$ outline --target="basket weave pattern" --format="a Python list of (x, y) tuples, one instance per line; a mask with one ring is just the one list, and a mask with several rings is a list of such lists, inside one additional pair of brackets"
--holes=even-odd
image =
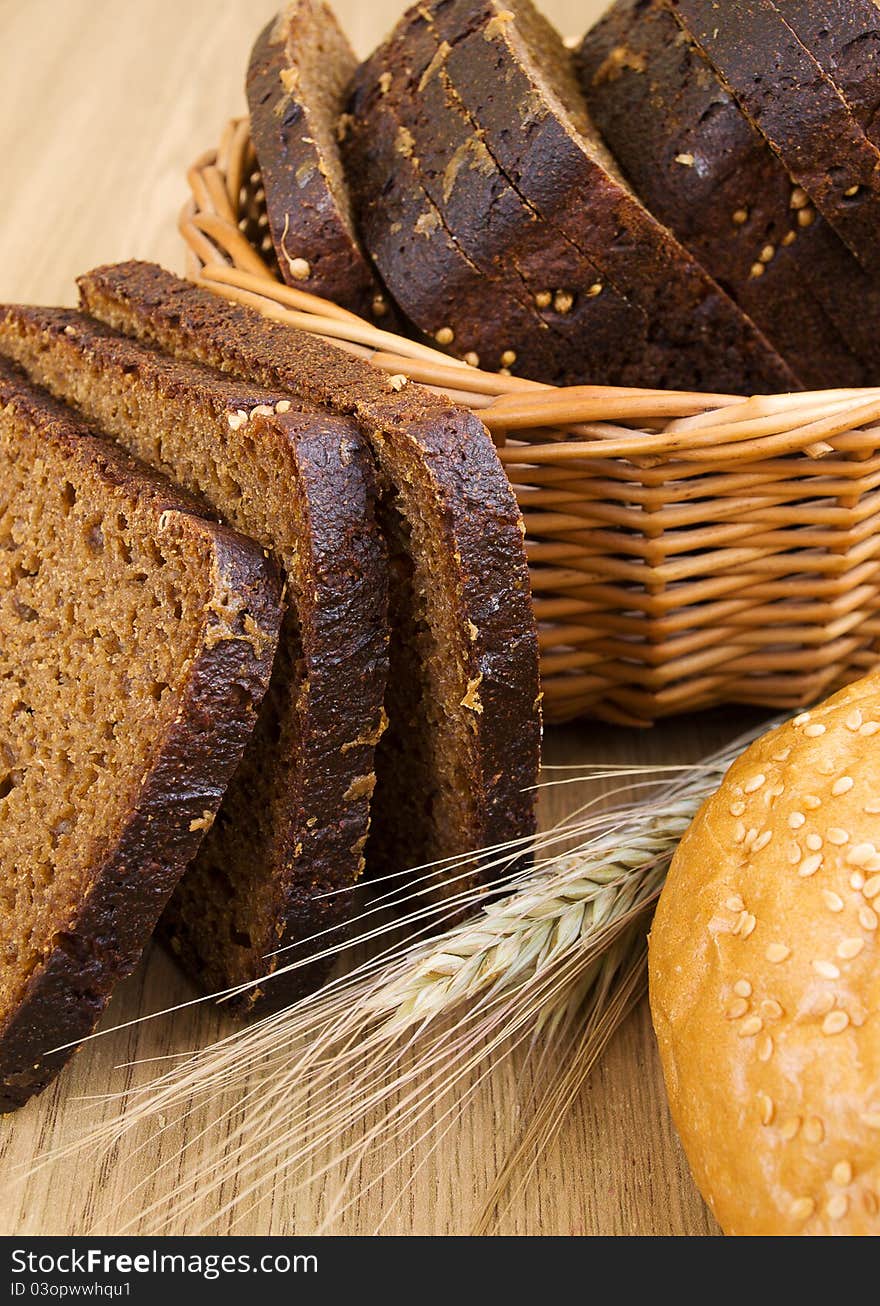
[(206, 288), (333, 341), (390, 373), (427, 384), (477, 411), (491, 433), (524, 513), (535, 611), (539, 627), (546, 718), (556, 722), (586, 715), (626, 724), (647, 724), (667, 715), (729, 701), (779, 708), (801, 706), (874, 665), (880, 646), (880, 388), (752, 398), (592, 386), (558, 389), (507, 375), (483, 373), (418, 342), (384, 332), (339, 307), (281, 283), (267, 231), (262, 192), (245, 120), (231, 122), (218, 150), (204, 155), (189, 172), (192, 197), (180, 216), (190, 277)]

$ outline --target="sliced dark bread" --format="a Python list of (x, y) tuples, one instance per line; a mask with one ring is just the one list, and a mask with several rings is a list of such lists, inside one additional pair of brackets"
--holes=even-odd
[(776, 6), (787, 23), (833, 81), (867, 135), (876, 144), (880, 144), (880, 6), (873, 0), (777, 0)]
[(320, 340), (211, 295), (149, 264), (130, 263), (96, 270), (79, 280), (82, 301), (88, 312), (183, 357), (194, 358), (353, 417), (374, 448), (384, 484), (384, 518), (392, 545), (392, 640), (387, 709), (390, 723), (377, 751), (374, 831), (367, 857), (375, 867), (393, 871), (529, 835), (534, 827), (534, 793), (540, 741), (538, 654), (521, 514), (487, 431), (473, 414), (401, 378), (391, 378)]
[[(410, 11), (379, 50), (358, 71), (351, 100), (344, 152), (367, 241), (396, 296), (414, 320), (443, 323), (435, 335), (461, 356), (469, 354), (490, 370), (504, 368), (558, 385), (591, 380), (650, 385), (651, 365), (645, 346), (647, 319), (602, 281), (600, 272), (548, 224), (537, 220), (499, 170), (442, 72), (442, 55), (426, 10)], [(457, 273), (449, 276), (448, 260), (437, 257), (450, 249)], [(579, 286), (587, 292), (573, 294), (570, 288)]]
[[(479, 129), (494, 162), (540, 220), (552, 224), (602, 275), (603, 282), (643, 312), (648, 324), (646, 352), (656, 362), (650, 385), (757, 391), (795, 388), (801, 383), (760, 332), (663, 225), (656, 221), (633, 195), (590, 121), (573, 72), (570, 56), (555, 30), (526, 2), (503, 5), (492, 0), (451, 0), (425, 7), (433, 17), (439, 41), (449, 44), (444, 66), (450, 82)], [(578, 287), (578, 293), (590, 293), (591, 287)]]
[(261, 32), (251, 54), (247, 77), (251, 138), (260, 168), (269, 227), (281, 272), (287, 283), (329, 299), (365, 317), (388, 320), (389, 302), (359, 241), (337, 142), (338, 125), (357, 60), (331, 9), (323, 0), (294, 0)]
[(804, 190), (867, 271), (880, 272), (880, 152), (867, 136), (838, 90), (770, 0), (726, 0), (722, 8), (713, 0), (667, 0), (679, 23), (707, 59), (724, 86), (737, 98), (740, 106), (782, 160), (789, 174)]
[[(0, 350), (15, 358), (32, 377), (133, 453), (184, 486), (277, 559), (285, 576), (287, 599), (278, 655), (259, 723), (200, 855), (172, 899), (163, 924), (173, 949), (209, 991), (250, 983), (328, 942), (323, 939), (282, 957), (270, 954), (335, 925), (351, 912), (351, 889), (363, 867), (374, 775), (373, 754), (382, 726), (387, 653), (386, 559), (373, 512), (374, 480), (371, 456), (353, 423), (326, 413), (296, 411), (286, 391), (231, 380), (207, 368), (169, 358), (72, 310), (12, 307), (0, 316)], [(324, 972), (316, 966), (289, 973), (239, 1000), (248, 1009), (262, 997), (272, 1005), (313, 985)]]
[(619, 0), (585, 36), (574, 61), (594, 121), (645, 205), (666, 224), (743, 307), (810, 387), (871, 384), (880, 369), (880, 338), (863, 314), (852, 314), (853, 299), (870, 303), (880, 292), (786, 172), (784, 166), (680, 28), (662, 0)]
[(89, 430), (0, 358), (0, 846), (0, 1113), (14, 1109), (47, 1085), (100, 1018), (114, 985), (135, 967), (171, 891), (196, 853), (249, 738), (269, 676), (281, 619), (280, 579), (257, 545), (210, 520), (184, 494)]

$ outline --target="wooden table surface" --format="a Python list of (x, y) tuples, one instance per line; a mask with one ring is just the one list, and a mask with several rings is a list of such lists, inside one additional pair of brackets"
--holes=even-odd
[[(0, 0), (0, 157), (3, 161), (3, 212), (0, 218), (0, 299), (72, 304), (76, 274), (98, 263), (132, 257), (152, 258), (177, 271), (184, 267), (175, 218), (186, 195), (184, 173), (192, 160), (215, 141), (226, 118), (243, 110), (243, 75), (250, 42), (276, 5), (269, 0)], [(536, 1179), (505, 1217), (500, 1232), (520, 1234), (710, 1234), (718, 1231), (692, 1184), (668, 1115), (647, 1009), (644, 1003), (622, 1028), (567, 1120), (561, 1136), (540, 1161)], [(114, 1069), (121, 1063), (202, 1045), (228, 1027), (216, 1008), (200, 1007), (93, 1041), (45, 1095), (0, 1123), (0, 1234), (113, 1234), (162, 1191), (150, 1182), (136, 1200), (128, 1192), (181, 1145), (173, 1130), (138, 1156), (123, 1142), (110, 1162), (86, 1156), (45, 1170), (25, 1184), (13, 1181), (13, 1171), (49, 1145), (70, 1139), (101, 1111), (73, 1099), (127, 1087), (133, 1072)], [(515, 1066), (495, 1073), (458, 1127), (422, 1169), (384, 1227), (388, 1233), (466, 1234), (492, 1179), (507, 1132)], [(695, 759), (729, 739), (742, 725), (742, 713), (714, 713), (638, 733), (584, 723), (548, 732), (545, 758), (553, 763), (671, 763)], [(165, 956), (154, 948), (114, 999), (104, 1025), (114, 1025), (188, 997), (186, 984)], [(320, 1192), (296, 1193), (281, 1183), (236, 1232), (255, 1234), (307, 1233), (315, 1227)], [(401, 0), (334, 0), (336, 9), (362, 54), (383, 34), (400, 12)], [(399, 1189), (386, 1181), (333, 1228), (339, 1233), (371, 1233)], [(602, 0), (547, 0), (546, 9), (563, 31), (579, 31), (602, 7)], [(544, 797), (541, 819), (554, 820), (584, 797), (584, 787), (572, 786)], [(169, 1232), (188, 1233), (195, 1224), (180, 1224)]]

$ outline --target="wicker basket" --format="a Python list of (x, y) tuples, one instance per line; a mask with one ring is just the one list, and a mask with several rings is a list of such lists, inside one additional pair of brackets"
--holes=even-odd
[(539, 624), (546, 717), (553, 722), (586, 715), (626, 724), (646, 725), (663, 716), (727, 701), (779, 708), (801, 706), (875, 665), (880, 642), (880, 388), (754, 398), (599, 387), (553, 388), (508, 375), (484, 373), (415, 341), (384, 332), (335, 305), (280, 283), (267, 232), (261, 192), (245, 119), (230, 123), (219, 149), (203, 156), (188, 174), (193, 196), (180, 218), (192, 279), (214, 291), (326, 338), (382, 368), (439, 389), (477, 411), (491, 433), (524, 513), (536, 616)]

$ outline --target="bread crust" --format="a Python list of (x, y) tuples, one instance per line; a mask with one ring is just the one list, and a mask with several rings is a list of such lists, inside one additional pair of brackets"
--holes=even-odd
[(871, 0), (783, 0), (777, 7), (788, 24), (835, 84), (868, 137), (876, 145), (880, 145), (880, 16), (880, 8)]
[(433, 533), (432, 555), (443, 562), (434, 601), (452, 616), (460, 668), (438, 707), (467, 730), (460, 758), (467, 777), (468, 811), (459, 828), (439, 832), (420, 850), (418, 829), (399, 837), (397, 871), (421, 852), (422, 861), (529, 836), (534, 830), (534, 791), (540, 752), (540, 700), (538, 650), (520, 516), (515, 497), (486, 430), (474, 415), (410, 382), (400, 386), (365, 363), (316, 339), (201, 291), (151, 264), (130, 263), (97, 269), (79, 280), (80, 292), (86, 310), (176, 353), (305, 397), (354, 418), (373, 447), (386, 485), (403, 487), (416, 476)]
[(880, 346), (868, 313), (853, 314), (854, 301), (868, 305), (879, 297), (875, 280), (867, 276), (823, 218), (808, 207), (807, 195), (799, 194), (782, 164), (678, 26), (662, 0), (619, 0), (584, 37), (575, 58), (580, 83), (594, 120), (645, 205), (666, 224), (740, 304), (810, 387), (871, 384), (880, 365)]
[(880, 1233), (880, 979), (877, 942), (880, 881), (880, 769), (873, 735), (880, 730), (880, 677), (875, 673), (762, 737), (733, 764), (716, 794), (705, 803), (676, 851), (651, 930), (649, 959), (651, 1006), (672, 1113), (696, 1180), (725, 1232), (743, 1235)]
[(77, 1043), (90, 1034), (102, 1014), (114, 985), (134, 968), (170, 895), (195, 853), (245, 747), (269, 679), (280, 621), (281, 584), (276, 570), (251, 541), (206, 518), (197, 503), (107, 442), (93, 435), (47, 395), (30, 386), (6, 360), (0, 358), (0, 409), (12, 404), (44, 447), (62, 451), (74, 477), (76, 467), (86, 465), (105, 483), (110, 504), (121, 491), (154, 511), (157, 534), (170, 530), (196, 537), (211, 559), (214, 599), (206, 613), (202, 648), (193, 663), (174, 723), (161, 741), (121, 829), (112, 833), (112, 844), (102, 863), (94, 868), (91, 887), (70, 919), (59, 923), (58, 934), (29, 980), (22, 999), (0, 1028), (0, 1111), (12, 1111), (44, 1088), (71, 1057)]
[[(513, 0), (514, 10), (497, 0), (452, 0), (432, 7), (439, 36), (451, 46), (444, 67), (453, 86), (482, 133), (494, 160), (532, 210), (552, 225), (601, 271), (605, 282), (644, 313), (649, 327), (645, 344), (645, 369), (654, 385), (714, 390), (725, 389), (754, 392), (801, 388), (799, 380), (752, 323), (665, 228), (648, 213), (627, 188), (589, 121), (565, 50), (556, 34), (525, 0)], [(552, 77), (542, 71), (543, 63), (554, 65)]]
[(865, 134), (839, 90), (800, 41), (771, 0), (725, 0), (723, 11), (709, 0), (667, 0), (679, 23), (694, 41), (749, 118), (780, 157), (790, 175), (804, 190), (861, 264), (870, 274), (880, 272), (880, 152)]
[[(244, 383), (164, 356), (72, 310), (13, 307), (0, 325), (0, 348), (19, 352), (23, 364), (43, 366), (45, 383), (70, 402), (84, 402), (69, 377), (90, 376), (85, 402), (95, 405), (87, 415), (121, 443), (140, 441), (124, 414), (110, 427), (106, 408), (92, 398), (124, 377), (160, 396), (168, 411), (213, 412), (219, 460), (225, 439), (237, 439), (227, 422), (252, 412), (243, 429), (279, 480), (265, 489), (297, 503), (297, 538), (279, 538), (265, 525), (258, 542), (282, 562), (286, 583), (285, 619), (277, 663), (260, 722), (225, 803), (197, 861), (172, 900), (163, 920), (163, 933), (202, 986), (212, 992), (272, 975), (287, 963), (339, 941), (339, 932), (327, 933), (305, 950), (302, 942), (342, 924), (352, 913), (351, 891), (363, 868), (373, 782), (375, 745), (381, 734), (388, 651), (386, 554), (375, 518), (376, 478), (370, 451), (352, 422), (325, 412), (273, 411), (286, 392)], [(271, 810), (270, 831), (243, 854), (254, 860), (253, 908), (241, 889), (229, 911), (236, 935), (215, 951), (211, 942), (228, 924), (224, 910), (215, 925), (208, 909), (229, 864), (242, 861), (236, 822), (260, 827), (263, 805)], [(243, 992), (236, 1005), (244, 1012), (276, 1005), (314, 987), (326, 974), (326, 965), (312, 965), (279, 975), (260, 989)], [(240, 500), (216, 501), (211, 485), (192, 483), (187, 488), (209, 497), (213, 511), (258, 535), (260, 509), (253, 489), (239, 518), (230, 518)], [(188, 455), (176, 457), (165, 440), (165, 470), (194, 482)], [(261, 876), (271, 877), (274, 902), (263, 910), (256, 906)]]
[[(258, 37), (250, 57), (246, 85), (250, 114), (251, 138), (260, 168), (270, 232), (283, 278), (293, 286), (328, 299), (364, 317), (390, 325), (388, 298), (357, 238), (350, 216), (342, 211), (330, 174), (341, 168), (338, 158), (326, 159), (314, 121), (323, 112), (327, 119), (321, 136), (334, 138), (344, 101), (323, 106), (311, 102), (301, 82), (300, 50), (308, 43), (321, 43), (323, 35), (333, 38), (331, 46), (324, 40), (324, 58), (333, 61), (332, 78), (344, 87), (357, 67), (357, 60), (328, 5), (319, 0), (294, 0), (278, 17), (270, 21)], [(324, 86), (332, 85), (329, 74)]]

